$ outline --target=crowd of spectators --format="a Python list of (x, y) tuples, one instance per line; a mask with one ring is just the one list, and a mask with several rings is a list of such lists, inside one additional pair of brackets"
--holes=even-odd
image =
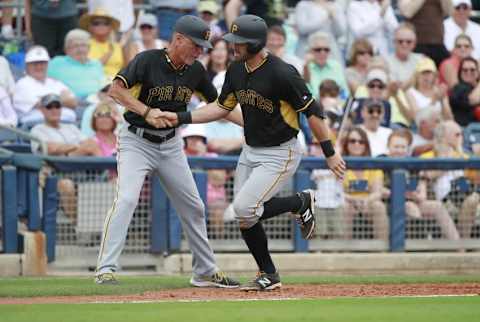
[[(106, 156), (115, 154), (115, 132), (122, 122), (122, 108), (106, 95), (109, 84), (118, 71), (141, 51), (162, 48), (168, 44), (175, 21), (184, 14), (196, 14), (210, 25), (213, 47), (200, 58), (216, 88), (220, 91), (233, 52), (221, 37), (238, 14), (249, 13), (264, 17), (269, 26), (266, 46), (270, 54), (279, 56), (297, 69), (314, 95), (324, 106), (334, 139), (344, 156), (445, 157), (467, 158), (478, 150), (480, 139), (473, 131), (463, 143), (463, 131), (480, 121), (480, 25), (471, 19), (472, 9), (480, 9), (479, 0), (307, 0), (287, 1), (213, 0), (86, 1), (86, 10), (76, 1), (42, 1), (30, 0), (25, 2), (25, 17), (13, 16), (11, 10), (4, 10), (2, 17), (1, 42), (8, 43), (14, 36), (14, 19), (22, 19), (24, 27), (18, 37), (33, 45), (25, 50), (22, 64), (11, 60), (9, 65), (23, 68), (23, 75), (12, 74), (6, 57), (0, 56), (0, 123), (28, 130), (48, 144), (48, 153), (56, 155), (87, 155)], [(452, 207), (446, 208), (447, 196), (456, 179), (476, 180), (463, 171), (421, 172), (418, 187), (408, 192), (407, 214), (412, 218), (430, 217), (436, 220), (447, 238), (469, 237), (479, 200), (475, 190), (457, 198)], [(319, 202), (318, 207), (329, 211), (342, 204), (343, 224), (334, 233), (349, 238), (349, 229), (356, 214), (363, 214), (372, 220), (376, 238), (387, 240), (388, 220), (385, 202), (388, 191), (382, 172), (377, 170), (348, 171), (344, 185), (336, 187), (343, 192), (332, 201)], [(203, 150), (196, 155), (238, 154), (243, 144), (242, 129), (224, 121), (204, 125), (200, 134), (185, 138), (187, 153), (194, 153), (189, 143)], [(304, 119), (301, 125), (305, 142), (305, 154), (319, 155), (318, 142), (313, 142)], [(213, 173), (211, 190), (220, 195), (219, 188), (228, 179), (226, 174)], [(320, 190), (323, 181), (331, 179), (326, 172), (318, 171), (311, 174)], [(458, 233), (447, 212), (457, 207), (457, 220), (463, 227)], [(194, 96), (188, 108), (196, 108), (201, 102)], [(226, 200), (211, 202), (225, 209)], [(32, 144), (33, 151), (38, 152), (38, 145)]]

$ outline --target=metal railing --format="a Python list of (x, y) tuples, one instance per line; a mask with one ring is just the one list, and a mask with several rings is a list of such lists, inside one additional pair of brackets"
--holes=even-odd
[[(317, 204), (320, 209), (316, 214), (319, 225), (316, 237), (309, 242), (300, 238), (299, 228), (289, 215), (282, 215), (264, 222), (272, 251), (372, 251), (449, 250), (480, 249), (480, 222), (477, 214), (479, 185), (476, 176), (480, 168), (480, 159), (425, 159), (351, 158), (347, 162), (349, 169), (367, 170), (380, 169), (390, 190), (376, 206), (347, 213), (348, 203), (344, 201), (337, 210)], [(5, 160), (2, 176), (3, 187), (2, 197), (14, 202), (3, 202), (1, 206), (9, 208), (7, 222), (3, 219), (4, 245), (8, 245), (10, 251), (15, 250), (16, 241), (5, 240), (16, 235), (15, 227), (18, 216), (26, 218), (28, 228), (33, 230), (40, 229), (46, 231), (49, 259), (76, 267), (94, 267), (99, 246), (102, 223), (113, 198), (116, 161), (112, 158), (93, 158), (49, 157), (15, 154)], [(158, 260), (155, 255), (188, 250), (178, 220), (157, 177), (151, 177), (141, 195), (140, 202), (130, 228), (122, 262), (124, 266), (153, 266)], [(206, 203), (208, 234), (214, 251), (246, 251), (236, 223), (226, 209), (232, 201), (232, 183), (228, 176), (223, 186), (225, 193), (224, 203), (208, 204), (207, 185), (210, 170), (232, 172), (237, 162), (237, 157), (220, 157), (216, 158), (189, 158), (200, 194)], [(316, 188), (311, 179), (312, 170), (325, 169), (325, 162), (321, 159), (308, 157), (303, 159), (294, 178), (281, 194), (288, 194), (308, 188)], [(443, 175), (450, 175), (457, 171), (464, 172), (464, 182), (450, 180), (448, 186), (452, 193), (446, 197), (438, 196), (438, 178), (430, 179), (426, 173), (432, 170), (441, 170)], [(426, 187), (428, 204), (422, 205), (409, 195), (423, 180)], [(60, 180), (71, 180), (72, 193), (62, 200), (62, 193), (58, 194)], [(417, 203), (420, 214), (414, 212), (405, 205), (412, 201)], [(357, 182), (346, 188), (362, 192), (362, 182)], [(48, 164), (53, 170), (47, 175), (41, 172), (42, 164)], [(12, 184), (5, 181), (5, 175), (15, 182), (19, 189), (12, 189)], [(387, 215), (369, 212), (384, 207)], [(322, 187), (327, 190), (335, 188), (331, 182)], [(38, 184), (42, 187), (42, 195), (38, 196)], [(439, 208), (446, 217), (438, 216)], [(70, 216), (64, 212), (73, 210)], [(222, 207), (217, 213), (215, 206)]]

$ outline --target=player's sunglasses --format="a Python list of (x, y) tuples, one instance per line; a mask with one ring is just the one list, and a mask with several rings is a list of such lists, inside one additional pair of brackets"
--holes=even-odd
[(94, 26), (108, 26), (110, 25), (110, 21), (106, 19), (95, 19), (97, 20), (92, 20), (91, 25)]
[(410, 45), (413, 43), (413, 40), (409, 39), (396, 39), (396, 42), (401, 45), (403, 44)]
[(374, 89), (376, 88), (381, 90), (385, 89), (386, 86), (384, 84), (380, 83), (370, 83), (366, 86), (370, 89)]
[(52, 103), (47, 105), (44, 107), (48, 110), (55, 109), (60, 109), (61, 107), (61, 105), (57, 103)]
[(316, 47), (318, 48), (313, 48), (312, 51), (317, 53), (324, 52), (328, 53), (330, 52), (330, 48), (326, 47)]
[(145, 24), (141, 24), (139, 28), (142, 30), (152, 30), (154, 27), (151, 25)]
[(463, 48), (467, 49), (472, 47), (471, 46), (470, 44), (455, 44), (455, 48), (459, 49)]
[(357, 144), (364, 145), (365, 143), (365, 141), (360, 139), (357, 139), (349, 138), (347, 142), (349, 143), (347, 144)]

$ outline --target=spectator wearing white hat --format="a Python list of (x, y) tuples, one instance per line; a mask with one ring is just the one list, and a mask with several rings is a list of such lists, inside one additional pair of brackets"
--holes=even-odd
[(167, 42), (164, 41), (157, 38), (157, 21), (156, 17), (152, 14), (145, 13), (147, 14), (142, 14), (138, 17), (137, 24), (139, 31), (140, 39), (132, 42), (128, 51), (127, 62), (134, 58), (137, 54), (146, 50), (155, 49), (161, 49), (167, 46)]
[(78, 103), (72, 91), (63, 83), (47, 76), (47, 70), (50, 59), (50, 57), (45, 47), (39, 46), (33, 46), (27, 53), (25, 57), (26, 69), (26, 75), (17, 81), (14, 88), (13, 97), (13, 105), (18, 114), (20, 123), (35, 123), (42, 122), (44, 118), (42, 112), (37, 108), (37, 104), (42, 96), (52, 93), (59, 96), (62, 108), (61, 113), (61, 121), (74, 122), (76, 119), (75, 109)]
[(461, 34), (466, 34), (472, 39), (473, 45), (473, 51), (472, 56), (477, 59), (480, 59), (480, 25), (470, 20), (469, 20), (472, 10), (472, 5), (471, 0), (452, 0), (453, 8), (451, 16), (444, 20), (444, 27), (445, 31), (444, 36), (444, 43), (446, 48), (450, 51), (454, 50), (456, 37)]

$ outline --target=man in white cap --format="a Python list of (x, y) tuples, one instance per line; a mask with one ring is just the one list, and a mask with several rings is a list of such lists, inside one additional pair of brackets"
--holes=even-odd
[(461, 34), (466, 34), (472, 39), (473, 45), (473, 49), (472, 56), (478, 60), (480, 57), (480, 25), (470, 20), (469, 19), (472, 9), (472, 5), (471, 0), (452, 0), (453, 9), (450, 17), (444, 20), (444, 27), (445, 31), (444, 36), (444, 42), (445, 46), (449, 51), (453, 50), (456, 37)]
[(50, 93), (59, 95), (62, 107), (61, 114), (61, 121), (72, 122), (76, 121), (76, 114), (75, 109), (77, 105), (77, 100), (71, 90), (63, 83), (47, 76), (47, 70), (50, 57), (45, 47), (41, 46), (33, 46), (27, 53), (25, 57), (26, 69), (26, 76), (22, 77), (15, 85), (13, 93), (13, 105), (18, 114), (20, 123), (41, 123), (44, 119), (43, 115), (37, 107), (37, 105), (41, 97)]

